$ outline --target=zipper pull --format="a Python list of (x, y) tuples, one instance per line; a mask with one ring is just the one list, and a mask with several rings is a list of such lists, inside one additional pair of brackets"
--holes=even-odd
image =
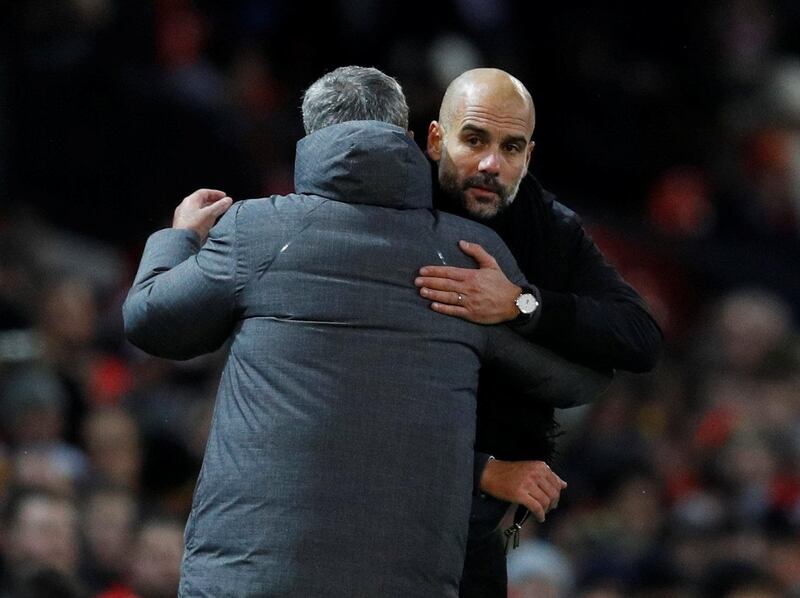
[(522, 505), (518, 505), (514, 515), (513, 524), (503, 532), (506, 538), (505, 543), (505, 553), (508, 553), (509, 542), (511, 541), (513, 550), (519, 547), (520, 541), (520, 530), (530, 515), (530, 511)]
[(521, 524), (515, 522), (508, 528), (504, 532), (505, 537), (506, 537), (504, 549), (507, 555), (509, 551), (509, 541), (512, 545), (512, 549), (518, 548), (520, 541), (519, 533), (521, 529)]

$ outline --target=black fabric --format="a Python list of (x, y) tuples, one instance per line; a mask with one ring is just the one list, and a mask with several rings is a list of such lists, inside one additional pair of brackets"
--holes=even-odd
[[(657, 359), (662, 338), (660, 329), (641, 298), (606, 261), (584, 229), (577, 214), (556, 200), (555, 196), (543, 189), (533, 175), (527, 174), (521, 183), (517, 197), (508, 209), (490, 221), (482, 221), (497, 232), (510, 249), (527, 280), (539, 290), (541, 297), (540, 314), (534, 326), (515, 328), (532, 341), (552, 349), (571, 360), (602, 370), (621, 369), (633, 371), (650, 370)], [(486, 367), (481, 374), (478, 396), (478, 421), (476, 450), (506, 460), (538, 459), (547, 461), (553, 457), (556, 426), (552, 407), (536, 405), (518, 398), (499, 374)], [(434, 207), (464, 216), (469, 216), (460, 204), (445, 194), (434, 183)]]
[(459, 589), (459, 598), (507, 598), (507, 577), (505, 553), (505, 539), (502, 531), (497, 523), (509, 504), (489, 497), (474, 498), (466, 551), (464, 568)]
[(483, 453), (477, 452), (474, 454), (473, 467), (473, 496), (478, 496), (481, 494), (480, 487), (480, 481), (481, 475), (487, 463), (493, 456)]
[[(496, 231), (509, 247), (526, 279), (538, 289), (541, 300), (539, 316), (530, 325), (514, 326), (515, 330), (533, 342), (550, 348), (573, 361), (602, 371), (618, 369), (640, 372), (650, 370), (657, 360), (662, 339), (662, 332), (641, 298), (607, 262), (583, 228), (577, 214), (557, 201), (554, 195), (544, 190), (532, 175), (527, 174), (521, 183), (517, 197), (508, 209), (490, 221), (483, 221)], [(489, 454), (501, 460), (552, 460), (558, 433), (553, 408), (524, 400), (510, 388), (500, 373), (484, 367), (479, 380), (476, 438), (476, 454)], [(489, 517), (476, 517), (476, 511), (487, 513), (486, 498), (475, 495), (469, 537), (469, 547), (460, 589), (460, 598), (505, 596), (506, 578), (502, 531), (498, 526), (509, 504), (496, 501)], [(437, 166), (433, 164), (434, 207), (468, 217), (468, 213), (454, 200), (442, 193), (435, 181)]]

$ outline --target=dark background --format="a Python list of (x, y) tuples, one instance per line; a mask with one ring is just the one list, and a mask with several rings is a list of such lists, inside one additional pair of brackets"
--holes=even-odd
[[(559, 454), (553, 466), (571, 485), (545, 526), (532, 526), (511, 570), (518, 597), (542, 580), (570, 597), (609, 587), (610, 596), (648, 596), (665, 588), (678, 596), (730, 596), (740, 579), (781, 596), (797, 595), (800, 584), (800, 384), (796, 318), (800, 315), (800, 5), (791, 0), (553, 3), (514, 0), (459, 0), (432, 2), (241, 0), (26, 0), (0, 4), (0, 411), (0, 497), (6, 506), (22, 488), (47, 488), (76, 505), (109, 480), (136, 506), (116, 564), (100, 564), (94, 554), (88, 506), (69, 535), (78, 564), (57, 566), (97, 594), (116, 581), (146, 597), (153, 579), (161, 579), (169, 596), (176, 566), (160, 577), (144, 564), (153, 551), (145, 532), (153, 514), (177, 521), (177, 546), (202, 451), (221, 355), (180, 365), (148, 358), (123, 341), (119, 311), (147, 235), (170, 223), (173, 208), (197, 187), (221, 188), (237, 200), (291, 191), (294, 146), (303, 133), (299, 109), (304, 88), (325, 72), (346, 63), (377, 67), (400, 79), (410, 103), (412, 129), (421, 145), (448, 81), (470, 67), (496, 65), (525, 82), (538, 108), (532, 172), (580, 215), (607, 256), (647, 299), (667, 334), (664, 358), (653, 374), (620, 376), (597, 407), (564, 412)], [(20, 558), (52, 564), (48, 557), (27, 554), (11, 537), (0, 551), (8, 579)], [(100, 429), (124, 457), (107, 460)]]

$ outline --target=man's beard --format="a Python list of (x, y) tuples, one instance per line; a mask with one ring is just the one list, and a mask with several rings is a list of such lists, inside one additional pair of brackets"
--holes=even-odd
[[(521, 178), (510, 188), (500, 184), (496, 177), (485, 173), (479, 173), (466, 179), (461, 184), (457, 179), (456, 170), (446, 153), (443, 152), (438, 166), (439, 172), (439, 184), (442, 191), (453, 200), (471, 217), (480, 220), (491, 220), (507, 209), (513, 201), (519, 189)], [(495, 201), (482, 201), (471, 199), (467, 196), (467, 191), (472, 187), (478, 187), (491, 191), (497, 196)]]

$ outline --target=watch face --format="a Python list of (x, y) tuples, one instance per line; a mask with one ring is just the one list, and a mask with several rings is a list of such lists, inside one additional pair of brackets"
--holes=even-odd
[(531, 314), (538, 306), (538, 302), (534, 296), (530, 293), (526, 293), (519, 296), (516, 303), (521, 313), (526, 314)]

